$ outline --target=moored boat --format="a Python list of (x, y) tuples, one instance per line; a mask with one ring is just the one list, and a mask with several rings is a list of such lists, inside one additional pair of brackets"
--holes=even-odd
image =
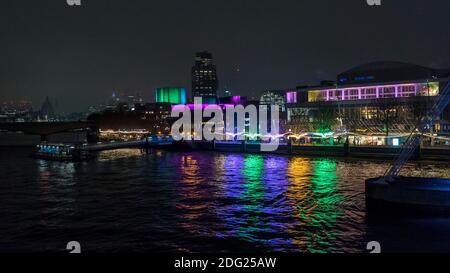
[(90, 153), (87, 151), (73, 145), (67, 144), (60, 144), (43, 142), (36, 146), (36, 150), (31, 156), (35, 158), (47, 160), (60, 161), (78, 161), (85, 160), (90, 158)]
[(436, 212), (446, 212), (450, 213), (450, 179), (438, 178), (412, 177), (397, 176), (389, 178), (383, 177), (372, 178), (365, 181), (366, 191), (366, 205), (369, 210), (380, 209), (384, 209), (384, 211), (400, 211), (413, 213), (426, 211), (431, 213)]

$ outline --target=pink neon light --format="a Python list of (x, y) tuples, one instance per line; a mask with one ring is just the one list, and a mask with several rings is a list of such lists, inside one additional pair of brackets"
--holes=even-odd
[[(330, 96), (330, 92), (334, 94), (333, 92), (337, 90), (341, 91), (341, 100), (358, 100), (367, 99), (367, 94), (364, 94), (363, 98), (363, 90), (372, 89), (376, 89), (376, 98), (380, 98), (381, 96), (380, 92), (380, 88), (395, 88), (394, 97), (406, 97), (413, 96), (417, 95), (419, 90), (420, 84), (397, 84), (393, 85), (389, 85), (369, 86), (358, 87), (331, 89), (327, 89), (322, 91), (326, 98), (324, 99), (329, 102), (335, 96)], [(409, 91), (404, 91), (400, 88), (409, 86), (414, 86), (415, 88), (414, 94)], [(358, 89), (358, 97), (356, 98), (348, 92), (351, 90), (355, 90)], [(289, 101), (289, 95), (288, 97), (288, 103)], [(346, 95), (347, 92), (347, 97)]]
[(197, 107), (202, 109), (203, 110), (207, 107), (212, 108), (216, 107), (221, 109), (230, 107), (234, 107), (234, 105), (232, 104), (190, 104), (182, 105), (184, 104), (180, 104), (178, 105), (172, 105), (172, 110), (176, 109), (180, 109), (181, 110), (186, 108), (186, 107), (190, 109), (190, 110), (194, 110)]
[(235, 104), (240, 104), (241, 102), (241, 96), (233, 96), (232, 98), (232, 102)]
[(296, 103), (297, 101), (297, 92), (293, 91), (295, 92), (288, 92), (286, 93), (287, 103)]

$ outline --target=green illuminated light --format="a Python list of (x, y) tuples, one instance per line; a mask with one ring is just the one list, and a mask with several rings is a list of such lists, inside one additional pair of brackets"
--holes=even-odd
[(165, 103), (182, 104), (186, 104), (186, 89), (182, 87), (166, 87), (162, 88), (157, 88), (156, 91), (156, 102), (159, 103)]

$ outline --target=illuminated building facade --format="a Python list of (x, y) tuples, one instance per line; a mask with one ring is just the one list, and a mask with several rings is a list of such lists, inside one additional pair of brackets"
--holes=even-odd
[[(258, 111), (260, 105), (260, 101), (256, 101), (248, 100), (247, 97), (241, 96), (232, 96), (228, 97), (223, 97), (219, 98), (219, 104), (198, 104), (176, 105), (172, 105), (172, 109), (181, 112), (187, 107), (191, 113), (191, 121), (195, 120), (194, 113), (197, 107), (203, 111), (207, 108), (214, 109), (214, 108), (222, 111), (224, 124), (224, 131), (228, 132), (229, 128), (233, 128), (231, 130), (236, 135), (232, 136), (236, 139), (238, 135), (244, 134), (248, 140), (256, 140), (261, 138), (260, 132), (261, 134), (260, 121), (261, 117)], [(229, 125), (227, 112), (229, 108), (241, 106), (245, 108), (248, 106), (254, 106), (257, 111), (256, 116), (253, 116), (257, 120), (251, 120), (252, 116), (246, 112), (243, 123), (244, 131), (238, 131), (238, 124), (243, 120), (238, 120), (238, 116), (235, 112), (233, 116), (234, 122), (234, 127), (228, 127)], [(267, 116), (267, 129), (272, 133), (271, 122), (271, 112), (269, 107), (266, 114)], [(202, 116), (202, 127), (211, 120), (211, 117)], [(256, 134), (250, 133), (250, 123), (257, 124), (256, 129)], [(284, 128), (282, 124), (282, 114), (280, 110), (280, 132)], [(195, 127), (192, 123), (191, 130), (191, 136), (194, 136)], [(222, 136), (223, 133), (217, 133)]]
[(212, 61), (212, 53), (206, 52), (200, 52), (196, 54), (195, 64), (192, 68), (192, 102), (195, 97), (202, 97), (204, 103), (209, 103), (213, 104), (217, 102), (217, 98), (218, 80), (217, 76), (216, 67)]
[[(259, 104), (262, 105), (267, 105), (269, 110), (271, 105), (275, 105), (279, 106), (279, 127), (280, 125), (279, 131), (283, 134), (286, 130), (287, 117), (286, 104), (287, 99), (290, 92), (291, 91), (281, 90), (270, 90), (266, 91), (261, 94)], [(271, 118), (269, 113), (269, 115), (269, 121)], [(270, 123), (268, 123), (268, 124), (270, 128)]]
[(281, 107), (280, 111), (285, 112), (286, 98), (286, 94), (288, 93), (284, 90), (270, 90), (263, 92), (261, 96), (260, 97), (260, 104), (263, 105), (277, 105)]
[[(338, 75), (336, 83), (324, 82), (317, 86), (299, 86), (296, 91), (290, 91), (286, 93), (288, 113), (288, 127), (292, 133), (313, 132), (325, 133), (329, 132), (350, 134), (354, 144), (366, 145), (392, 145), (406, 137), (413, 131), (417, 123), (433, 105), (442, 86), (447, 82), (450, 75), (450, 70), (433, 69), (411, 64), (392, 62), (378, 62), (359, 66)], [(450, 129), (447, 125), (450, 119), (448, 107), (434, 127), (430, 129), (430, 136), (450, 134)]]
[(141, 139), (147, 135), (169, 135), (173, 118), (171, 118), (171, 113), (172, 107), (176, 104), (168, 103), (146, 103), (132, 110), (123, 111), (119, 109), (108, 109), (104, 111), (91, 114), (87, 119), (89, 121), (96, 124), (96, 126), (99, 130), (99, 141), (107, 141), (114, 140), (118, 141), (131, 140), (137, 140)]
[(182, 104), (186, 104), (186, 89), (182, 87), (163, 87), (161, 88), (157, 88), (155, 94), (156, 99), (155, 97), (157, 103), (165, 103)]

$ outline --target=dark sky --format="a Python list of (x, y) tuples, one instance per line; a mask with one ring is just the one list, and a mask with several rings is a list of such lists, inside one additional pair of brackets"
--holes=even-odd
[(382, 7), (369, 7), (364, 0), (178, 0), (82, 0), (82, 7), (69, 7), (64, 0), (2, 0), (0, 6), (0, 101), (24, 99), (31, 100), (37, 108), (47, 95), (67, 111), (85, 111), (88, 105), (102, 103), (113, 91), (134, 93), (140, 92), (147, 101), (153, 99), (153, 90), (159, 86), (190, 86), (190, 71), (196, 51), (207, 50), (212, 52), (218, 69), (221, 93), (226, 85), (236, 92), (251, 96), (268, 89), (292, 88), (299, 84), (313, 83), (322, 79), (335, 79), (336, 74), (356, 65), (372, 61), (391, 60), (409, 62), (440, 68), (450, 68), (450, 0), (382, 0)]

